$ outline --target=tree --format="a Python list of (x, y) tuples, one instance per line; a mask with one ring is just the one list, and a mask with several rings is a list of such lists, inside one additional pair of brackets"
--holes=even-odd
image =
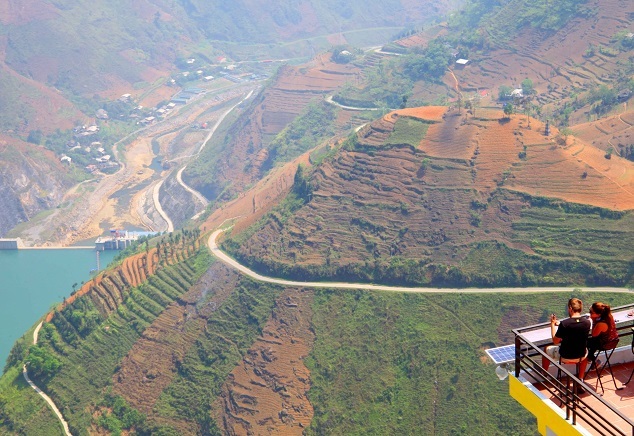
[(513, 89), (509, 86), (505, 85), (501, 85), (498, 89), (498, 100), (503, 100), (509, 98)]
[(41, 144), (43, 138), (43, 134), (41, 130), (31, 130), (27, 138), (27, 142), (39, 145), (40, 144)]
[(29, 348), (28, 362), (28, 366), (35, 377), (47, 378), (57, 372), (61, 367), (61, 362), (55, 357), (53, 353), (46, 348), (39, 345), (34, 345)]
[(535, 92), (532, 79), (526, 78), (521, 83), (522, 92), (524, 96), (529, 96), (535, 93)]
[(514, 108), (512, 104), (511, 103), (507, 103), (504, 107), (504, 113), (506, 116), (506, 118), (510, 118), (510, 117), (514, 112)]
[(294, 179), (293, 190), (298, 196), (306, 201), (310, 200), (310, 196), (312, 193), (312, 187), (308, 178), (304, 171), (304, 165), (299, 164), (296, 171)]
[(424, 158), (421, 163), (420, 170), (421, 175), (424, 175), (427, 171), (431, 163), (431, 160), (428, 158)]

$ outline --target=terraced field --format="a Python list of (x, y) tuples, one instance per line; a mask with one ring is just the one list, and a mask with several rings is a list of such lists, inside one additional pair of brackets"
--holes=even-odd
[[(257, 96), (248, 111), (232, 128), (231, 138), (225, 143), (207, 147), (200, 162), (190, 165), (184, 173), (186, 180), (212, 200), (223, 194), (228, 198), (258, 180), (265, 171), (263, 167), (269, 155), (268, 146), (271, 140), (303, 112), (311, 102), (322, 99), (348, 81), (355, 81), (360, 69), (352, 64), (341, 65), (331, 61), (329, 52), (318, 56), (311, 62), (300, 68), (287, 65), (280, 68), (273, 85), (268, 87)], [(350, 130), (350, 116), (344, 116), (334, 125), (343, 130)]]
[[(38, 347), (53, 355), (60, 365), (60, 370), (45, 377), (39, 377), (38, 383), (43, 386), (56, 403), (65, 405), (63, 412), (74, 434), (80, 434), (92, 425), (92, 415), (105, 388), (111, 384), (110, 378), (121, 366), (121, 361), (130, 351), (138, 340), (155, 336), (160, 327), (149, 328), (157, 317), (165, 311), (167, 319), (174, 312), (173, 307), (180, 308), (180, 297), (195, 283), (202, 272), (200, 268), (209, 262), (208, 254), (205, 261), (195, 250), (198, 246), (195, 240), (186, 244), (184, 235), (181, 243), (174, 245), (174, 239), (165, 240), (165, 244), (127, 258), (119, 265), (87, 283), (75, 294), (47, 316), (40, 337)], [(134, 392), (128, 389), (127, 394)]]
[[(537, 92), (537, 102), (543, 109), (556, 110), (573, 101), (576, 95), (598, 85), (612, 83), (621, 63), (625, 62), (629, 55), (627, 51), (609, 55), (599, 49), (613, 50), (614, 46), (613, 38), (620, 31), (629, 32), (631, 10), (622, 0), (590, 0), (583, 5), (587, 10), (594, 11), (592, 18), (574, 18), (554, 34), (526, 27), (511, 39), (504, 32), (505, 26), (512, 26), (518, 2), (511, 1), (498, 11), (492, 22), (505, 23), (487, 29), (487, 39), (494, 49), (484, 55), (475, 55), (466, 68), (454, 71), (463, 90), (491, 89), (497, 96), (497, 90), (500, 85), (519, 87), (523, 79), (531, 78)], [(572, 118), (581, 119), (589, 108), (582, 108)], [(592, 44), (596, 49), (591, 57), (586, 51)]]
[(303, 362), (313, 348), (314, 334), (311, 328), (312, 311), (311, 306), (313, 295), (310, 291), (299, 292), (293, 289), (287, 289), (278, 299), (274, 310), (262, 333), (247, 352), (244, 358), (229, 375), (222, 389), (222, 393), (214, 405), (217, 422), (222, 424), (225, 434), (248, 434), (252, 432), (263, 432), (267, 434), (301, 435), (310, 424), (313, 416), (313, 408), (306, 395), (310, 387), (310, 374)]
[(622, 109), (628, 105), (623, 104), (617, 107), (618, 114), (599, 120), (575, 125), (572, 129), (574, 136), (603, 150), (613, 149), (614, 153), (620, 155), (623, 151), (623, 147), (633, 144), (634, 132), (631, 127), (634, 126), (634, 111), (630, 110), (626, 112), (622, 113)]
[[(540, 198), (558, 199), (561, 204), (577, 204), (574, 210), (586, 210), (589, 232), (595, 215), (614, 215), (616, 222), (608, 224), (607, 240), (618, 239), (632, 240), (633, 233), (620, 234), (618, 230), (632, 215), (618, 212), (634, 210), (634, 164), (618, 157), (606, 159), (603, 151), (577, 140), (565, 142), (554, 128), (552, 136), (544, 137), (544, 125), (520, 115), (490, 121), (454, 110), (446, 112), (441, 120), (420, 131), (418, 140), (407, 136), (417, 130), (402, 123), (411, 118), (415, 111), (389, 114), (362, 129), (333, 156), (314, 169), (311, 183), (314, 187), (310, 200), (290, 215), (284, 204), (266, 216), (258, 225), (235, 237), (239, 245), (234, 254), (257, 269), (280, 275), (301, 278), (336, 278), (421, 283), (432, 282), (440, 267), (431, 265), (432, 261), (452, 266), (470, 276), (481, 271), (477, 251), (485, 251), (495, 266), (506, 246), (509, 250), (507, 257), (521, 263), (534, 255), (542, 237), (551, 237), (537, 227), (531, 227), (534, 235), (517, 231), (524, 216)], [(580, 260), (602, 263), (608, 259), (599, 250), (584, 242), (585, 253), (565, 251)], [(618, 251), (624, 263), (617, 267), (627, 269), (628, 254)], [(580, 277), (574, 267), (571, 271), (576, 280)], [(508, 280), (522, 280), (521, 274)], [(565, 211), (559, 218), (567, 220)], [(530, 262), (543, 262), (534, 257)], [(442, 112), (435, 109), (438, 118)]]

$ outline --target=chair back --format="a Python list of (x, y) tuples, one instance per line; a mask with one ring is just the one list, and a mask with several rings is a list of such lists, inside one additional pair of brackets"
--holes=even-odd
[[(615, 349), (618, 346), (619, 340), (618, 336), (617, 338), (611, 340), (604, 344), (600, 351), (602, 351)], [(633, 341), (632, 348), (634, 352), (634, 339)]]

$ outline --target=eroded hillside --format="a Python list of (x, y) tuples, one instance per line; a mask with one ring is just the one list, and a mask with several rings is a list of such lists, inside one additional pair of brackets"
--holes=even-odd
[(22, 222), (27, 221), (39, 213), (59, 204), (72, 183), (67, 174), (67, 170), (51, 151), (8, 138), (0, 136), (0, 153), (3, 163), (0, 169), (0, 236), (5, 235), (7, 231)]
[[(588, 282), (593, 283), (625, 283), (631, 280), (631, 255), (625, 246), (633, 240), (631, 211), (634, 207), (634, 163), (618, 157), (607, 158), (602, 151), (577, 139), (566, 142), (563, 136), (545, 136), (543, 123), (517, 115), (507, 119), (501, 110), (481, 108), (473, 115), (464, 111), (429, 107), (393, 112), (362, 129), (335, 154), (314, 169), (310, 182), (312, 189), (303, 206), (289, 214), (289, 201), (263, 219), (260, 223), (228, 244), (241, 259), (273, 274), (300, 277), (334, 277), (414, 283), (461, 284), (515, 284)], [(599, 240), (609, 241), (607, 250), (597, 246)], [(532, 269), (553, 270), (542, 275)], [(483, 264), (492, 270), (481, 270)]]
[[(322, 104), (326, 95), (356, 77), (360, 72), (359, 68), (349, 64), (342, 65), (331, 62), (329, 54), (322, 54), (310, 63), (302, 67), (285, 66), (280, 68), (274, 83), (264, 89), (251, 104), (248, 110), (235, 122), (223, 143), (209, 146), (198, 161), (188, 167), (184, 174), (186, 181), (196, 187), (212, 201), (220, 198), (226, 200), (237, 194), (256, 181), (269, 169), (269, 145), (272, 139), (296, 118), (303, 113), (310, 104)], [(345, 123), (336, 123), (336, 129), (342, 129), (348, 127)], [(310, 148), (319, 144), (315, 143)], [(329, 126), (321, 126), (325, 129)]]

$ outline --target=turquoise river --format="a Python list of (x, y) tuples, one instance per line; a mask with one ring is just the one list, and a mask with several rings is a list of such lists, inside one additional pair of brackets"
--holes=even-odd
[[(92, 249), (77, 249), (46, 249), (0, 250), (0, 373), (1, 373), (13, 343), (41, 318), (46, 314), (51, 307), (70, 295), (73, 290), (73, 283), (79, 285), (91, 278), (91, 270), (96, 268), (96, 252)], [(105, 251), (100, 253), (100, 265), (102, 269), (117, 255), (118, 251)]]

